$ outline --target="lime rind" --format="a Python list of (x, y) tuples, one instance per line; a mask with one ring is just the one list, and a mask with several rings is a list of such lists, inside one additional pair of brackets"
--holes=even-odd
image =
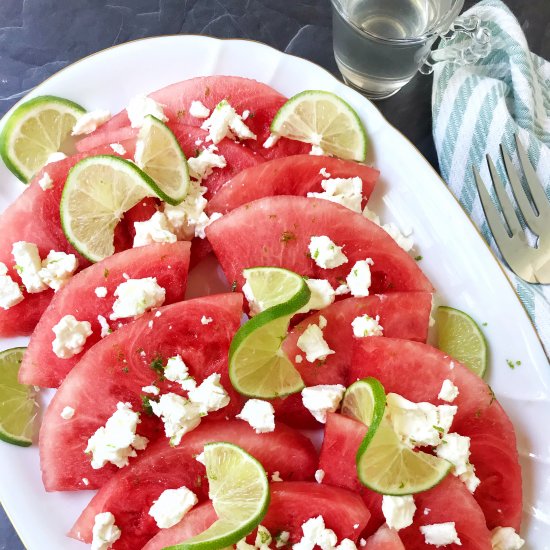
[(359, 421), (368, 426), (378, 426), (385, 413), (386, 397), (384, 387), (376, 378), (368, 377), (355, 382), (347, 388), (342, 401), (341, 412), (344, 415)]
[[(356, 111), (344, 100), (335, 94), (330, 92), (318, 90), (307, 90), (297, 94), (289, 99), (277, 112), (271, 124), (271, 132), (276, 135), (312, 144), (321, 147), (323, 151), (344, 159), (364, 162), (366, 158), (368, 140), (366, 131), (362, 122)], [(307, 105), (312, 106), (323, 101), (325, 106), (330, 105), (337, 111), (336, 116), (331, 119), (329, 123), (322, 128), (318, 127), (319, 121), (323, 119), (322, 112), (318, 112), (315, 106), (309, 113), (298, 114), (301, 109), (307, 111)], [(340, 125), (336, 120), (341, 116)]]
[(209, 495), (218, 518), (211, 526), (201, 533), (179, 544), (169, 547), (169, 550), (213, 550), (227, 547), (235, 544), (251, 532), (259, 525), (267, 512), (270, 500), (269, 484), (266, 472), (260, 462), (241, 448), (231, 443), (216, 442), (205, 445), (204, 456), (209, 484)]
[[(161, 199), (171, 205), (179, 205), (187, 195), (190, 183), (187, 159), (177, 139), (169, 127), (160, 120), (152, 115), (146, 115), (145, 123), (140, 130), (136, 150), (142, 146), (142, 156), (147, 154), (152, 133), (156, 132), (158, 137), (167, 145), (146, 161), (140, 168), (155, 182), (156, 188), (155, 192)], [(177, 172), (176, 178), (181, 178), (175, 186), (170, 183), (167, 172)], [(161, 156), (159, 162), (155, 162), (155, 157)], [(171, 160), (166, 158), (166, 154), (172, 156)]]
[[(87, 111), (76, 103), (66, 99), (54, 96), (39, 96), (19, 105), (11, 114), (0, 133), (0, 155), (8, 168), (14, 175), (24, 183), (28, 183), (39, 169), (44, 165), (49, 154), (58, 151), (64, 139), (69, 136), (72, 128), (67, 126), (66, 132), (62, 135), (55, 136), (55, 143), (50, 140), (50, 146), (48, 150), (34, 140), (34, 145), (45, 150), (41, 158), (41, 162), (37, 163), (32, 171), (20, 161), (15, 151), (16, 142), (20, 135), (20, 131), (24, 124), (41, 112), (46, 111), (48, 105), (56, 108), (54, 110), (73, 116), (75, 120)], [(42, 126), (41, 131), (48, 135), (48, 130)]]

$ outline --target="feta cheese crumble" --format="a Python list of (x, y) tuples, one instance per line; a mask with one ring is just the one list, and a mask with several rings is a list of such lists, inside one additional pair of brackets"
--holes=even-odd
[(342, 247), (338, 246), (327, 236), (312, 236), (308, 247), (312, 260), (320, 267), (326, 269), (332, 269), (340, 266), (348, 262), (347, 258), (342, 252)]
[(325, 471), (321, 469), (317, 469), (314, 475), (315, 480), (320, 484), (323, 480), (325, 476)]
[(326, 155), (325, 151), (323, 150), (321, 146), (313, 144), (309, 153), (309, 154), (315, 156), (321, 156)]
[(333, 550), (337, 544), (337, 537), (334, 531), (325, 527), (324, 519), (321, 515), (308, 520), (301, 525), (302, 529), (303, 535), (300, 541), (292, 546), (292, 550), (313, 550), (317, 544), (322, 550)]
[(92, 333), (91, 324), (87, 321), (78, 321), (73, 315), (65, 315), (52, 329), (55, 335), (55, 338), (52, 343), (52, 349), (56, 356), (63, 359), (68, 359), (78, 354), (82, 351), (87, 339)]
[(328, 355), (336, 353), (329, 348), (328, 344), (325, 340), (321, 326), (322, 322), (321, 319), (319, 325), (310, 324), (297, 340), (297, 347), (306, 354), (306, 360), (313, 363), (317, 360), (325, 360)]
[(412, 249), (414, 245), (414, 241), (412, 237), (412, 229), (407, 230), (406, 232), (402, 232), (394, 223), (388, 223), (381, 226), (384, 231), (397, 243), (397, 245), (405, 251), (408, 252)]
[(100, 333), (101, 338), (103, 338), (109, 335), (112, 331), (105, 317), (101, 315), (97, 315), (97, 319), (101, 329), (101, 335)]
[(426, 402), (414, 403), (395, 393), (388, 393), (387, 398), (387, 408), (392, 425), (402, 442), (412, 448), (419, 446), (438, 446), (442, 438), (449, 430), (457, 410), (457, 406), (443, 405), (436, 406)]
[(443, 383), (440, 391), (438, 395), (439, 399), (449, 402), (453, 402), (459, 394), (459, 389), (455, 386), (451, 380), (445, 379)]
[(456, 433), (447, 433), (442, 439), (440, 443), (436, 448), (436, 453), (438, 457), (448, 460), (454, 466), (453, 473), (457, 476), (461, 474), (466, 473), (470, 455), (470, 438), (466, 436), (462, 436)]
[(91, 465), (93, 469), (99, 469), (109, 462), (120, 468), (128, 465), (130, 457), (137, 456), (136, 450), (144, 450), (148, 443), (148, 439), (136, 434), (137, 424), (140, 423), (139, 413), (133, 411), (130, 403), (117, 402), (117, 409), (107, 421), (104, 427), (100, 427), (88, 440), (88, 444), (84, 452), (92, 454)]
[(326, 178), (331, 178), (331, 174), (329, 173), (325, 167), (324, 167), (320, 169), (319, 174)]
[(78, 118), (74, 126), (73, 125), (71, 136), (77, 136), (92, 133), (100, 126), (109, 120), (112, 116), (109, 110), (96, 110), (85, 113)]
[(67, 157), (68, 156), (63, 153), (58, 151), (58, 152), (51, 153), (47, 158), (46, 163), (46, 165), (51, 163), (58, 162), (67, 158)]
[[(169, 358), (165, 367), (164, 372), (164, 376), (167, 380), (181, 384), (190, 380), (189, 372), (187, 366), (183, 360), (180, 355), (176, 355), (176, 356)], [(194, 383), (192, 387), (195, 387)]]
[(446, 522), (443, 523), (420, 526), (420, 531), (424, 536), (426, 544), (436, 545), (436, 547), (448, 545), (452, 544), (461, 545), (461, 541), (458, 537), (454, 522)]
[(208, 118), (210, 114), (210, 110), (200, 101), (192, 101), (188, 111), (190, 116), (203, 119)]
[(413, 496), (409, 495), (405, 496), (394, 496), (384, 495), (382, 501), (382, 511), (387, 524), (391, 529), (400, 530), (413, 524), (413, 517), (416, 510), (416, 506), (414, 502)]
[(154, 501), (149, 511), (149, 515), (153, 517), (158, 527), (162, 529), (171, 527), (177, 524), (198, 501), (197, 496), (190, 490), (184, 486), (177, 489), (168, 489), (163, 491), (156, 501)]
[(73, 407), (67, 406), (66, 407), (65, 406), (60, 414), (60, 415), (62, 419), (67, 420), (71, 419), (74, 415), (75, 414), (75, 410)]
[(147, 115), (151, 115), (163, 122), (167, 122), (168, 118), (164, 115), (163, 106), (151, 98), (144, 95), (137, 95), (131, 99), (126, 109), (132, 128), (141, 128), (145, 122), (145, 118)]
[(215, 145), (212, 145), (207, 148), (202, 150), (196, 157), (190, 157), (187, 162), (189, 169), (189, 173), (190, 177), (200, 182), (212, 174), (214, 168), (225, 168), (227, 164), (225, 157), (214, 152), (218, 150)]
[(222, 214), (216, 212), (212, 213), (210, 217), (203, 212), (199, 217), (195, 225), (195, 236), (202, 239), (206, 239), (206, 231), (205, 233), (206, 228), (214, 222), (222, 217)]
[(275, 425), (274, 407), (267, 401), (256, 399), (249, 399), (245, 404), (242, 410), (236, 417), (245, 421), (254, 429), (256, 433), (265, 433), (274, 431)]
[(353, 297), (365, 297), (369, 295), (369, 291), (371, 284), (371, 275), (370, 266), (374, 264), (373, 260), (370, 257), (365, 260), (357, 261), (346, 278), (346, 283)]
[(328, 412), (335, 412), (338, 408), (343, 397), (346, 388), (342, 385), (320, 385), (304, 388), (301, 393), (303, 405), (307, 408), (317, 421), (322, 423), (326, 423)]
[(155, 243), (173, 243), (177, 241), (177, 236), (172, 232), (167, 218), (165, 214), (161, 212), (155, 212), (150, 219), (142, 222), (134, 222), (135, 234), (133, 243), (133, 247), (140, 247)]
[(274, 482), (282, 482), (283, 480), (280, 476), (280, 472), (278, 471), (274, 471), (271, 476), (271, 481)]
[(89, 485), (89, 481), (88, 478), (84, 478), (86, 477), (82, 478), (82, 481), (85, 486), (88, 486)]
[(108, 512), (96, 514), (92, 531), (93, 538), (91, 546), (91, 550), (107, 550), (121, 537), (121, 531), (115, 524), (115, 519), (112, 513)]
[(98, 287), (96, 287), (94, 291), (95, 295), (99, 298), (105, 298), (107, 295), (107, 288), (102, 286)]
[(171, 231), (175, 233), (180, 240), (191, 240), (195, 235), (195, 227), (204, 211), (208, 201), (203, 196), (207, 189), (191, 179), (188, 193), (183, 202), (175, 206), (164, 204), (164, 212), (171, 226)]
[(78, 261), (74, 254), (68, 254), (51, 250), (41, 264), (39, 275), (42, 281), (56, 292), (69, 280), (76, 270), (78, 266)]
[(308, 192), (307, 197), (323, 199), (340, 204), (345, 207), (357, 213), (361, 213), (362, 193), (362, 181), (360, 177), (353, 177), (349, 178), (332, 178), (326, 179), (321, 182), (321, 186), (325, 192)]
[(492, 550), (520, 550), (523, 546), (525, 542), (515, 531), (512, 527), (495, 527), (491, 533)]
[(208, 317), (204, 315), (201, 318), (201, 324), (203, 325), (207, 325), (213, 322), (213, 319), (210, 317)]
[(159, 388), (153, 385), (148, 385), (150, 386), (145, 386), (141, 389), (143, 393), (150, 394), (155, 396), (159, 394), (160, 392)]
[(123, 155), (125, 155), (127, 151), (126, 150), (122, 144), (118, 143), (111, 143), (109, 146), (114, 152), (122, 156)]
[(364, 314), (364, 315), (356, 317), (351, 323), (353, 330), (354, 336), (359, 337), (379, 336), (383, 336), (383, 327), (379, 323), (379, 317), (377, 314), (376, 318), (370, 318), (368, 314)]
[(269, 550), (271, 542), (272, 542), (272, 537), (268, 529), (261, 525), (259, 525), (257, 530), (257, 534), (255, 539), (254, 546), (260, 550)]
[(332, 304), (335, 300), (335, 292), (331, 285), (327, 280), (321, 279), (315, 279), (308, 278), (305, 281), (311, 293), (309, 301), (304, 307), (297, 311), (297, 313), (306, 313), (312, 310), (320, 310)]
[(223, 99), (212, 112), (209, 118), (202, 124), (201, 128), (210, 132), (207, 140), (211, 141), (216, 145), (226, 137), (233, 139), (236, 137), (240, 139), (257, 139), (257, 137), (248, 127), (227, 100)]
[(18, 273), (28, 293), (36, 293), (44, 291), (47, 287), (40, 277), (40, 271), (42, 267), (38, 248), (36, 244), (23, 241), (18, 241), (13, 244), (12, 249), (12, 255), (16, 264), (15, 269)]
[(220, 383), (220, 373), (214, 373), (209, 376), (197, 387), (189, 391), (188, 396), (190, 401), (198, 406), (201, 415), (216, 411), (228, 405), (230, 401), (230, 398), (226, 391)]
[(45, 171), (42, 176), (38, 181), (39, 186), (45, 191), (53, 187), (53, 181), (49, 174)]
[(0, 307), (6, 310), (16, 305), (22, 301), (24, 297), (18, 284), (9, 276), (7, 267), (4, 263), (0, 262)]
[(279, 141), (280, 137), (280, 136), (274, 134), (270, 134), (270, 135), (265, 141), (263, 144), (263, 148), (267, 149), (272, 147)]
[(114, 293), (116, 299), (113, 305), (113, 312), (110, 316), (110, 320), (132, 317), (141, 315), (150, 309), (161, 306), (164, 302), (165, 298), (165, 289), (158, 285), (156, 278), (152, 277), (138, 279), (129, 279), (119, 285)]
[(153, 412), (156, 416), (161, 418), (164, 424), (165, 434), (170, 440), (171, 445), (178, 445), (185, 434), (194, 429), (201, 423), (201, 413), (198, 405), (174, 393), (166, 393), (161, 396), (158, 402), (154, 401), (150, 401), (151, 407)]

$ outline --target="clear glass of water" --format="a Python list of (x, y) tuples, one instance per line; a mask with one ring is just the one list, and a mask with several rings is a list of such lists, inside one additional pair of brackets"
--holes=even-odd
[[(430, 72), (430, 64), (425, 65), (430, 55), (432, 46), (438, 37), (448, 32), (463, 6), (465, 0), (332, 0), (333, 10), (333, 37), (336, 62), (346, 82), (372, 99), (381, 99), (392, 95), (413, 78), (419, 68), (424, 65), (424, 72)], [(469, 21), (453, 29), (469, 35), (470, 41), (459, 47), (453, 46), (447, 55), (438, 50), (438, 61), (446, 59), (458, 60), (467, 63), (486, 55), (485, 50), (477, 56), (473, 54), (471, 40), (477, 45), (478, 40), (487, 45), (488, 37), (486, 32), (480, 35), (476, 21)], [(469, 55), (463, 55), (467, 45), (470, 49)]]

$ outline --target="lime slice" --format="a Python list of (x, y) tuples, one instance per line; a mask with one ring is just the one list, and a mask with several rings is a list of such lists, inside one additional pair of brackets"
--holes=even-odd
[(39, 96), (17, 107), (6, 122), (0, 136), (0, 153), (7, 167), (24, 183), (28, 183), (32, 178), (46, 163), (48, 157), (59, 150), (71, 131), (77, 120), (86, 111), (79, 105), (68, 100), (53, 96)]
[(312, 144), (320, 147), (326, 153), (344, 159), (349, 159), (362, 162), (366, 159), (367, 143), (367, 137), (365, 129), (357, 114), (349, 104), (334, 94), (328, 92), (315, 90), (309, 90), (300, 93), (289, 99), (279, 110), (272, 121), (271, 130), (275, 135)]
[(344, 415), (357, 420), (368, 426), (372, 424), (379, 424), (385, 412), (385, 392), (381, 383), (376, 378), (368, 377), (357, 381), (347, 388), (342, 401), (341, 412)]
[(168, 550), (215, 550), (235, 544), (258, 526), (265, 515), (270, 501), (269, 486), (265, 470), (257, 460), (238, 446), (221, 441), (204, 445), (204, 459), (209, 485), (209, 495), (218, 518), (210, 527), (201, 533), (177, 545), (168, 548)]
[(0, 352), (0, 439), (9, 443), (21, 446), (31, 446), (34, 429), (34, 420), (36, 416), (38, 406), (34, 398), (35, 392), (31, 386), (22, 385), (18, 381), (18, 371), (26, 348), (13, 348)]
[(151, 115), (147, 115), (138, 137), (135, 156), (136, 164), (154, 180), (159, 188), (158, 193), (161, 199), (172, 205), (176, 205), (182, 202), (187, 194), (189, 186), (189, 176), (186, 158), (175, 136), (165, 124)]
[[(274, 304), (278, 298), (287, 300), (269, 307), (251, 319), (241, 327), (232, 340), (229, 353), (229, 375), (234, 388), (240, 393), (247, 396), (267, 399), (284, 396), (301, 391), (304, 385), (300, 375), (281, 349), (282, 342), (286, 336), (291, 317), (309, 301), (310, 291), (305, 281), (300, 275), (284, 269), (263, 267), (253, 269), (263, 271), (257, 275), (248, 270), (249, 279), (260, 293), (254, 295), (259, 302)], [(271, 282), (272, 287), (263, 286), (262, 280)], [(261, 288), (265, 288), (265, 293), (261, 293)], [(282, 290), (285, 285), (287, 290)]]
[(481, 330), (475, 321), (468, 314), (450, 307), (440, 306), (436, 314), (436, 322), (438, 333), (438, 348), (466, 366), (478, 376), (483, 377), (488, 363), (488, 348), (486, 340)]
[(84, 256), (94, 263), (114, 254), (114, 229), (125, 213), (146, 196), (159, 196), (159, 188), (152, 179), (131, 162), (114, 156), (97, 156), (84, 159), (76, 164), (69, 172), (62, 195), (60, 209), (62, 228), (69, 242)]

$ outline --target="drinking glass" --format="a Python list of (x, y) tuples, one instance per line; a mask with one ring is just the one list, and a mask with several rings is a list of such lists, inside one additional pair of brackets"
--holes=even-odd
[[(413, 78), (417, 71), (427, 74), (433, 70), (434, 63), (447, 60), (463, 64), (472, 63), (485, 56), (490, 50), (490, 32), (481, 26), (477, 16), (457, 18), (465, 0), (331, 0), (333, 8), (333, 42), (336, 61), (346, 83), (373, 99), (381, 99), (392, 95)], [(443, 40), (443, 46), (432, 52), (432, 46), (439, 37)]]

